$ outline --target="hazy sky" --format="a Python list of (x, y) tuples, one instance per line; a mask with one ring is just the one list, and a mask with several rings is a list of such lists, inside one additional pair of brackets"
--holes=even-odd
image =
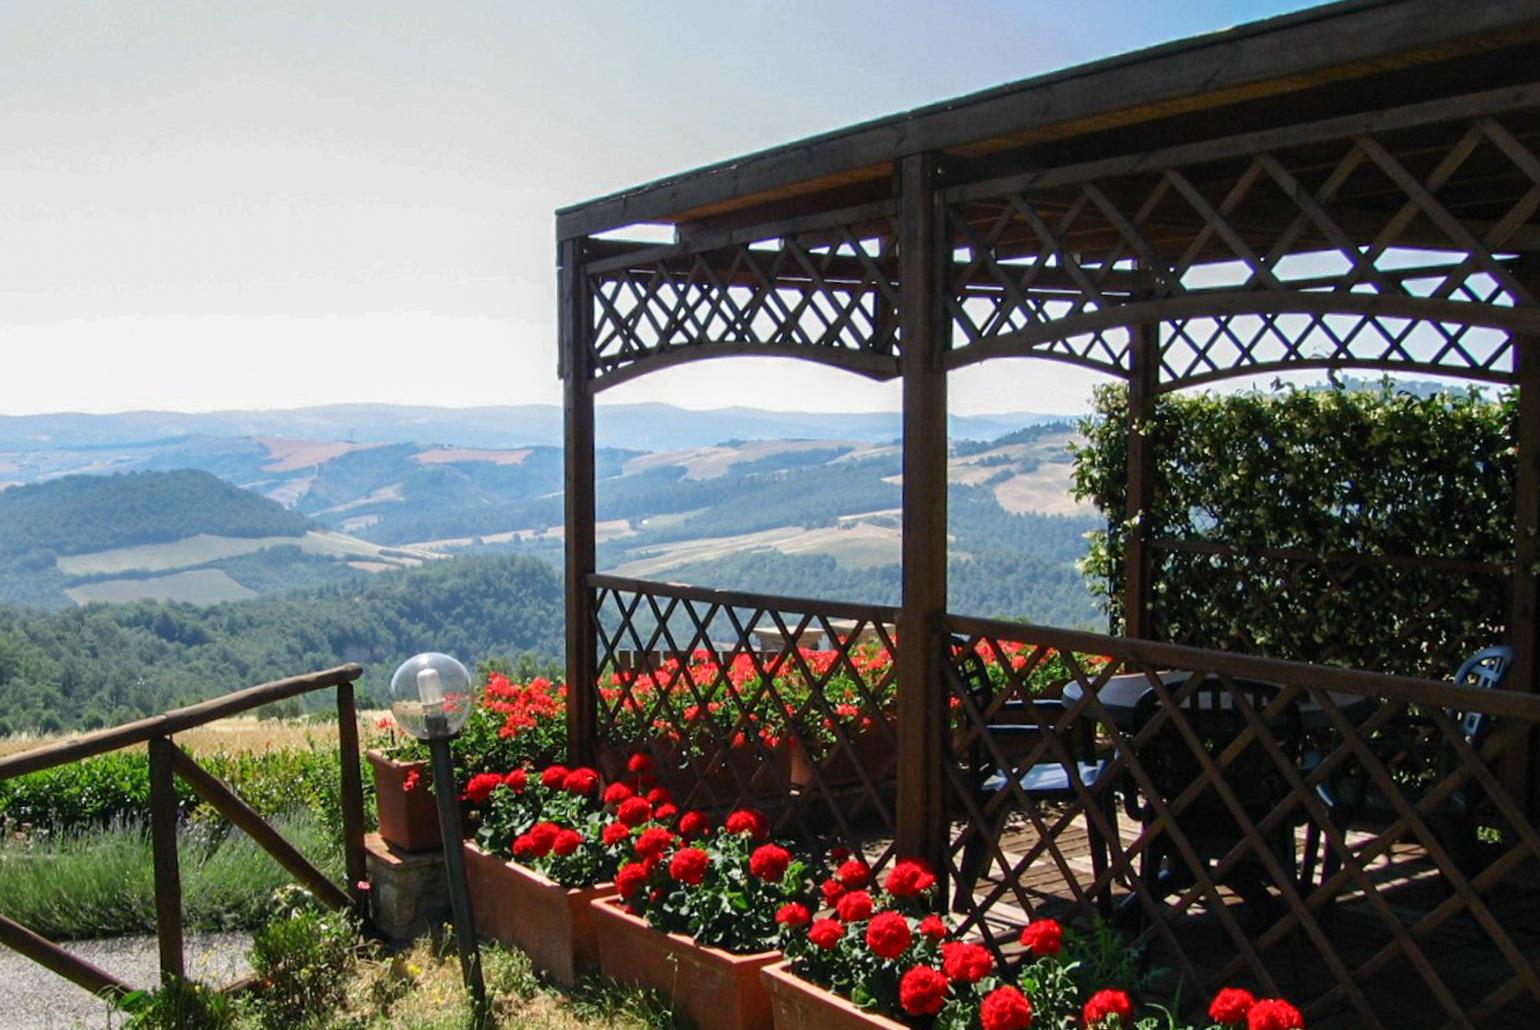
[[(1029, 75), (1305, 6), (1289, 0), (837, 3), (567, 3), (212, 0), (0, 0), (0, 413), (296, 406), (346, 400), (458, 405), (560, 401), (555, 369), (553, 209), (655, 177)], [(815, 410), (896, 409), (897, 388), (783, 359), (702, 362), (607, 392), (608, 401), (663, 400), (698, 409), (736, 404)], [(1088, 379), (1051, 362), (1007, 362), (953, 377), (954, 411), (1082, 410)]]

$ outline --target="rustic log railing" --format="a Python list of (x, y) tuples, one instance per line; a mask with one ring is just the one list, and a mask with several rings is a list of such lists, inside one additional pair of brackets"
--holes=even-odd
[[(185, 975), (180, 874), (177, 853), (178, 802), (173, 781), (179, 776), (209, 805), (248, 835), (328, 907), (364, 909), (364, 896), (358, 885), (365, 879), (363, 794), (357, 718), (353, 684), (363, 673), (359, 664), (349, 665), (266, 683), (152, 717), (0, 758), (0, 780), (59, 766), (139, 744), (147, 744), (150, 773), (149, 801), (160, 968), (163, 975)], [(227, 785), (201, 767), (173, 741), (176, 734), (266, 705), (326, 688), (335, 688), (339, 735), (344, 863), (349, 886), (341, 889), (315, 867)], [(78, 957), (13, 920), (0, 915), (0, 943), (95, 994), (120, 998), (134, 989), (118, 977)]]

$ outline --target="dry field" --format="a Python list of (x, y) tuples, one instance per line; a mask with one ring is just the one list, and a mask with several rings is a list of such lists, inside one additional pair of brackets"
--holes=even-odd
[[(335, 721), (313, 723), (305, 719), (260, 719), (249, 715), (219, 720), (177, 735), (175, 743), (192, 752), (210, 752), (241, 753), (304, 748), (314, 746), (335, 747), (338, 735)], [(54, 735), (22, 734), (0, 737), (0, 757), (23, 752), (43, 745), (83, 735), (76, 733)], [(382, 711), (359, 712), (360, 736), (365, 745), (376, 734), (378, 721), (389, 713)]]

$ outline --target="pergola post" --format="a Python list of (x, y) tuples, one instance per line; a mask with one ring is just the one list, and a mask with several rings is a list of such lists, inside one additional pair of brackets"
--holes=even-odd
[(943, 249), (939, 204), (935, 194), (936, 162), (932, 154), (903, 157), (899, 167), (900, 196), (899, 239), (901, 362), (903, 390), (902, 591), (897, 661), (898, 683), (897, 845), (901, 854), (926, 858), (939, 873), (945, 868), (946, 824), (941, 779), (946, 707), (941, 668), (943, 653), (941, 622), (947, 600), (947, 385), (942, 360), (946, 336), (942, 298)]
[(587, 333), (588, 304), (583, 279), (581, 239), (562, 240), (559, 247), (559, 345), (564, 391), (565, 605), (568, 756), (574, 763), (589, 764), (595, 751), (596, 710), (596, 653), (588, 579), (596, 570), (595, 543), (595, 477), (594, 398)]
[[(1508, 681), (1509, 689), (1540, 694), (1540, 579), (1536, 569), (1540, 559), (1540, 349), (1540, 337), (1517, 335), (1513, 336), (1518, 387), (1518, 414), (1515, 435), (1515, 548), (1508, 636), (1515, 657)], [(1540, 806), (1540, 783), (1529, 760), (1536, 742), (1532, 739), (1523, 747), (1512, 747), (1506, 752), (1503, 774), (1509, 786), (1525, 785), (1528, 809), (1532, 816)], [(1525, 278), (1533, 284), (1538, 278), (1531, 274)]]
[(1132, 638), (1151, 638), (1153, 634), (1150, 611), (1152, 566), (1147, 546), (1149, 514), (1153, 497), (1155, 465), (1153, 444), (1146, 433), (1154, 413), (1156, 380), (1159, 360), (1159, 324), (1137, 324), (1129, 327), (1131, 367), (1128, 383), (1127, 488), (1123, 613), (1124, 617), (1123, 635)]

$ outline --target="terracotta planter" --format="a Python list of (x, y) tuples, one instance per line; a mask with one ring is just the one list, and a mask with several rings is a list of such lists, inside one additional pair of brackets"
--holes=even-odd
[(908, 1030), (904, 1024), (888, 1017), (858, 1008), (848, 1000), (796, 976), (784, 961), (760, 970), (760, 976), (770, 994), (775, 1030)]
[(608, 978), (657, 990), (675, 1009), (688, 1015), (696, 1024), (716, 1030), (769, 1030), (773, 1025), (769, 994), (759, 974), (764, 968), (782, 959), (778, 950), (743, 956), (698, 944), (689, 938), (652, 929), (642, 918), (625, 912), (616, 898), (591, 903), (599, 942), (600, 970)]
[(476, 929), (481, 935), (518, 947), (530, 956), (534, 966), (565, 987), (575, 986), (579, 974), (598, 970), (598, 943), (593, 921), (591, 902), (614, 895), (613, 883), (587, 888), (565, 888), (534, 870), (485, 852), (470, 841), (463, 845)]
[[(374, 773), (379, 832), (385, 841), (404, 851), (425, 851), (441, 848), (441, 838), (435, 799), (428, 781), (427, 761), (398, 762), (375, 750), (365, 753)], [(412, 791), (405, 790), (406, 777), (415, 770), (420, 780)]]
[(668, 789), (682, 807), (696, 806), (710, 802), (731, 803), (780, 797), (791, 780), (794, 750), (787, 741), (770, 750), (769, 760), (758, 746), (712, 750), (707, 754), (692, 761), (678, 752), (678, 745), (665, 739), (656, 742), (655, 774), (660, 784)]
[[(815, 760), (799, 740), (794, 742), (790, 774), (793, 785), (805, 789), (816, 789), (819, 778), (829, 787), (842, 787), (861, 783), (859, 769), (864, 769), (874, 783), (880, 783), (894, 773), (896, 762), (895, 742), (880, 729), (873, 727), (863, 731), (847, 732), (850, 740), (849, 747), (830, 744), (822, 758)], [(896, 733), (891, 719), (888, 727)]]

